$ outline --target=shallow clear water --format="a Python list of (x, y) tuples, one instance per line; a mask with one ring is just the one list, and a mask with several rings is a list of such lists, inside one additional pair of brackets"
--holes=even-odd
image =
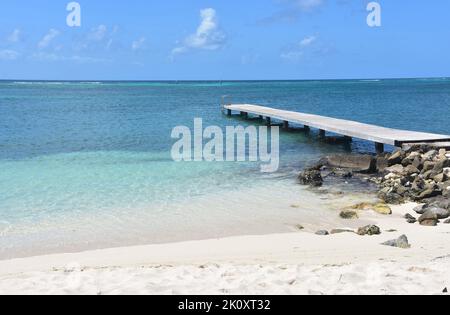
[(391, 127), (450, 134), (450, 79), (418, 79), (411, 80), (260, 82), (0, 82), (0, 258), (62, 251), (224, 236), (229, 235), (289, 231), (295, 223), (334, 224), (332, 211), (349, 202), (348, 198), (316, 195), (295, 184), (296, 173), (306, 164), (329, 152), (358, 151), (372, 151), (372, 144), (357, 140), (350, 146), (325, 144), (318, 141), (314, 133), (309, 136), (299, 132), (281, 133), (281, 168), (276, 174), (261, 174), (256, 163), (175, 163), (170, 158), (172, 128), (179, 125), (191, 126), (195, 117), (203, 118), (204, 124), (222, 126), (255, 123), (227, 117), (220, 114), (220, 96), (232, 94), (234, 102), (252, 103), (349, 119)]

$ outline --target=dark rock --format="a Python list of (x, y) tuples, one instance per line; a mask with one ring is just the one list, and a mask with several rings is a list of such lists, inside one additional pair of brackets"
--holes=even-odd
[(406, 214), (405, 216), (405, 220), (406, 219), (408, 223), (413, 224), (415, 224), (417, 221), (417, 219), (411, 215), (410, 214)]
[(445, 221), (444, 224), (450, 224), (450, 219), (449, 219)]
[(353, 176), (353, 172), (345, 172), (342, 176), (343, 178), (348, 179), (353, 178), (354, 174)]
[(395, 240), (391, 240), (384, 243), (382, 245), (394, 247), (405, 249), (409, 249), (411, 247), (409, 243), (408, 238), (404, 235), (402, 235), (402, 236)]
[(449, 160), (446, 158), (439, 160), (435, 165), (433, 169), (436, 173), (442, 173), (444, 169), (445, 168), (450, 167), (450, 160)]
[(418, 193), (422, 191), (425, 187), (426, 184), (424, 180), (418, 177), (414, 180), (414, 181), (412, 185), (412, 190), (413, 190)]
[(395, 189), (395, 191), (396, 193), (402, 196), (406, 195), (409, 191), (409, 189), (401, 185), (399, 186)]
[(425, 172), (422, 175), (422, 177), (426, 180), (432, 179), (439, 174), (432, 170), (429, 171)]
[(338, 154), (336, 155), (332, 155), (327, 157), (327, 166), (331, 167), (336, 168), (350, 169), (356, 172), (360, 172), (371, 173), (376, 171), (376, 162), (374, 157), (369, 155), (356, 155)]
[(418, 201), (428, 198), (434, 197), (439, 195), (442, 193), (438, 190), (433, 189), (435, 188), (427, 188), (417, 196), (416, 199)]
[(412, 165), (408, 165), (405, 169), (404, 167), (404, 174), (409, 175), (416, 174), (420, 174), (420, 170), (416, 167)]
[(445, 209), (433, 206), (429, 206), (431, 207), (428, 207), (425, 213), (431, 213), (435, 214), (438, 220), (450, 218), (450, 211)]
[(434, 168), (436, 164), (434, 162), (430, 161), (425, 161), (423, 165), (422, 173), (429, 172), (427, 171), (432, 171)]
[(430, 207), (433, 207), (442, 208), (450, 211), (450, 199), (442, 196), (440, 196), (429, 199), (423, 201)]
[(421, 225), (426, 226), (435, 226), (437, 225), (439, 221), (437, 216), (435, 213), (428, 211), (426, 211), (418, 220)]
[(405, 199), (400, 195), (396, 193), (392, 192), (389, 193), (381, 192), (378, 195), (378, 197), (386, 203), (389, 204), (398, 205), (404, 203)]
[(321, 187), (323, 184), (323, 179), (320, 171), (313, 169), (308, 169), (301, 173), (299, 177), (299, 180), (302, 185), (308, 185), (314, 187)]
[(357, 212), (352, 210), (347, 209), (340, 212), (340, 217), (343, 219), (349, 220), (354, 219), (358, 219), (359, 217)]
[(425, 213), (427, 209), (426, 206), (427, 205), (422, 205), (415, 207), (413, 211), (416, 212), (416, 213), (421, 215)]
[(362, 236), (369, 235), (369, 236), (376, 235), (380, 235), (381, 233), (381, 231), (379, 227), (374, 225), (370, 225), (363, 227), (358, 229), (358, 230), (357, 234)]
[(329, 232), (325, 230), (322, 230), (318, 231), (314, 234), (321, 236), (325, 236), (329, 235)]
[(416, 168), (420, 170), (424, 169), (423, 168), (423, 162), (421, 158), (420, 157), (416, 157), (413, 161), (411, 165)]
[(404, 153), (403, 151), (399, 150), (395, 152), (388, 158), (388, 162), (389, 166), (392, 166), (397, 164), (401, 164), (403, 159), (405, 158)]

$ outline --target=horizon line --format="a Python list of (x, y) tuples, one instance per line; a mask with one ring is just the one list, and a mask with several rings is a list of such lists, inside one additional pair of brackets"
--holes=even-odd
[(333, 78), (311, 79), (137, 79), (97, 79), (0, 79), (0, 82), (71, 82), (78, 82), (76, 83), (85, 82), (289, 82), (312, 81), (340, 81), (363, 80), (397, 80), (430, 79), (450, 79), (450, 76), (434, 76), (430, 77), (424, 76), (420, 76), (416, 77), (396, 77), (374, 78)]

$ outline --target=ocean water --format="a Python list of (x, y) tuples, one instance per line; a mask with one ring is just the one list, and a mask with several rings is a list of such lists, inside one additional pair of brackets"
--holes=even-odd
[(171, 137), (172, 128), (182, 125), (193, 126), (193, 118), (202, 118), (204, 125), (220, 126), (258, 124), (258, 122), (226, 117), (219, 112), (221, 95), (231, 95), (236, 103), (251, 103), (366, 122), (391, 127), (450, 134), (450, 79), (412, 79), (406, 80), (292, 81), (256, 82), (23, 82), (0, 81), (0, 259), (58, 252), (238, 235), (292, 231), (296, 223), (311, 229), (339, 224), (336, 213), (339, 208), (360, 199), (373, 197), (364, 186), (350, 196), (328, 193), (318, 194), (296, 184), (296, 177), (301, 168), (326, 154), (337, 152), (372, 152), (373, 144), (356, 140), (350, 145), (332, 145), (317, 141), (317, 133), (281, 132), (281, 167), (277, 173), (262, 175), (258, 163), (241, 163), (173, 162), (170, 151), (174, 141)]

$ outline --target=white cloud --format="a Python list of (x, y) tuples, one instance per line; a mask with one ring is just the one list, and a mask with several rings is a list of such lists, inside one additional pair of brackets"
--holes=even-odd
[(141, 49), (144, 45), (146, 41), (146, 39), (145, 37), (141, 37), (141, 38), (137, 40), (132, 42), (132, 49), (133, 51), (137, 51)]
[(311, 36), (307, 37), (300, 41), (299, 46), (303, 48), (304, 47), (306, 47), (310, 45), (314, 42), (315, 42), (317, 38), (314, 36)]
[(291, 1), (293, 5), (297, 7), (303, 11), (310, 11), (324, 4), (325, 0), (295, 0)]
[(317, 38), (316, 36), (308, 36), (296, 44), (291, 47), (286, 51), (281, 54), (281, 58), (286, 60), (293, 61), (297, 61), (304, 56), (306, 48), (310, 46), (315, 42), (316, 42)]
[(7, 40), (12, 43), (16, 43), (20, 41), (21, 39), (21, 31), (19, 29), (15, 29), (8, 37)]
[(103, 49), (110, 50), (114, 43), (116, 47), (117, 45), (114, 36), (118, 31), (118, 27), (113, 27), (115, 28), (110, 29), (103, 24), (93, 28), (86, 34), (81, 38), (76, 41), (73, 46), (76, 51), (89, 50), (96, 50)]
[(48, 47), (55, 38), (60, 35), (60, 33), (59, 31), (54, 29), (50, 29), (49, 31), (42, 39), (38, 44), (38, 48), (40, 49), (44, 49)]
[(104, 40), (107, 35), (108, 31), (107, 27), (104, 25), (100, 25), (92, 29), (88, 36), (88, 39), (94, 41), (100, 41)]
[(207, 8), (200, 11), (201, 22), (197, 29), (195, 33), (188, 36), (184, 40), (180, 46), (173, 49), (172, 51), (172, 55), (177, 55), (189, 51), (190, 49), (217, 50), (223, 47), (226, 41), (226, 35), (220, 29), (219, 24), (217, 19), (217, 15), (215, 10), (211, 8)]
[(0, 50), (0, 60), (6, 61), (10, 61), (15, 60), (21, 55), (19, 53), (13, 50)]
[(79, 55), (69, 56), (65, 56), (52, 53), (39, 52), (34, 54), (29, 57), (33, 60), (51, 62), (56, 62), (61, 61), (65, 62), (88, 63), (100, 63), (109, 62), (112, 60), (106, 59), (96, 58), (80, 56)]
[(328, 0), (276, 0), (277, 3), (281, 5), (281, 10), (275, 13), (268, 17), (262, 19), (258, 22), (263, 25), (275, 23), (280, 22), (293, 22), (297, 20), (301, 15), (310, 13), (318, 9), (324, 5)]

